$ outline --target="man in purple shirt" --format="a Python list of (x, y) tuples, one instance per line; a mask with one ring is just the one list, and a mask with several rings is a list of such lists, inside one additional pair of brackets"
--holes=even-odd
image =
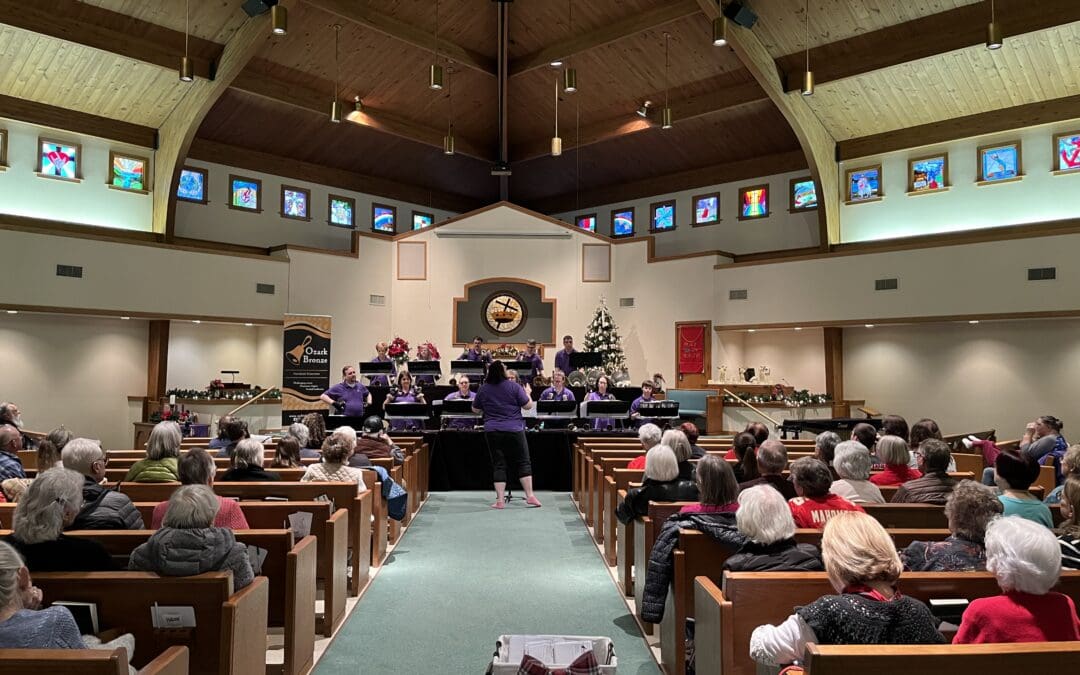
[(529, 362), (532, 364), (532, 368), (525, 381), (531, 384), (537, 376), (543, 372), (543, 362), (537, 353), (537, 341), (534, 339), (528, 339), (525, 350), (518, 355), (518, 361)]
[(641, 404), (647, 402), (651, 402), (654, 400), (652, 395), (655, 388), (655, 383), (650, 380), (642, 381), (642, 395), (636, 398), (632, 403), (630, 409), (630, 413), (631, 420), (635, 427), (639, 427), (647, 423), (656, 423), (655, 419), (642, 417), (638, 410)]
[(555, 357), (555, 368), (560, 370), (564, 373), (571, 373), (570, 355), (577, 352), (573, 346), (573, 337), (567, 334), (563, 339), (563, 350), (558, 351)]
[(507, 479), (507, 459), (516, 464), (518, 477), (526, 494), (526, 504), (536, 507), (542, 506), (533, 492), (531, 464), (521, 409), (531, 409), (534, 404), (521, 386), (507, 379), (505, 365), (496, 359), (490, 366), (485, 384), (480, 387), (472, 405), (473, 411), (484, 415), (484, 432), (492, 462), (494, 482), (497, 498), (492, 508), (503, 509), (505, 505), (504, 497)]
[(370, 405), (372, 399), (369, 390), (357, 380), (357, 370), (351, 366), (346, 366), (342, 368), (343, 381), (334, 385), (320, 396), (321, 400), (335, 408), (338, 413), (346, 416), (363, 417), (365, 405)]
[(466, 350), (457, 360), (466, 360), (476, 362), (482, 362), (489, 365), (492, 360), (490, 354), (483, 351), (482, 347), (483, 341), (479, 335), (473, 338), (471, 349)]

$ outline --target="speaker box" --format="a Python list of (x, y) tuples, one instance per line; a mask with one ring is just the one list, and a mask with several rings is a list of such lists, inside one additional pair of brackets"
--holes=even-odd
[(753, 27), (757, 19), (757, 15), (748, 7), (746, 3), (739, 0), (735, 0), (727, 5), (723, 10), (724, 15), (729, 19), (738, 25), (748, 29)]
[(265, 0), (245, 0), (242, 6), (243, 11), (249, 16), (252, 17), (258, 16), (269, 11), (271, 6), (277, 2), (273, 1), (269, 2)]

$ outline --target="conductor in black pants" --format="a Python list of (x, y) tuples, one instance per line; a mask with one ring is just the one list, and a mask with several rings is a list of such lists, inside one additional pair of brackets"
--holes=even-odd
[(512, 462), (516, 465), (518, 477), (526, 494), (526, 502), (529, 506), (540, 507), (541, 503), (533, 493), (531, 462), (526, 438), (522, 409), (530, 409), (534, 403), (519, 384), (507, 379), (505, 365), (496, 359), (489, 367), (485, 383), (480, 388), (472, 405), (473, 412), (483, 414), (485, 438), (491, 457), (497, 498), (492, 508), (503, 509), (507, 475), (507, 461)]

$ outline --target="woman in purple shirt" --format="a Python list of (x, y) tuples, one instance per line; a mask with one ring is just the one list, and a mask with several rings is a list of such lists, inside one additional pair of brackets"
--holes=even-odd
[[(413, 385), (413, 380), (411, 375), (406, 369), (398, 373), (397, 385), (391, 388), (384, 403), (425, 403), (424, 395), (419, 387)], [(408, 420), (398, 419), (391, 422), (390, 431), (415, 430), (418, 426), (415, 420)]]
[(507, 458), (516, 464), (518, 477), (526, 494), (526, 503), (537, 508), (542, 505), (533, 492), (531, 464), (521, 409), (529, 409), (534, 405), (521, 386), (507, 379), (505, 365), (496, 359), (489, 367), (485, 384), (481, 387), (474, 400), (473, 411), (484, 415), (484, 431), (492, 462), (494, 481), (497, 498), (492, 508), (503, 509), (507, 475)]
[[(386, 342), (382, 341), (375, 345), (377, 355), (370, 361), (374, 363), (379, 363), (392, 362), (392, 359), (387, 355), (388, 346)], [(369, 378), (369, 386), (390, 387), (390, 381), (388, 377), (384, 375), (375, 375)], [(391, 365), (391, 376), (396, 376), (397, 372), (396, 366)]]
[(631, 419), (636, 428), (648, 423), (657, 423), (653, 418), (643, 418), (638, 411), (638, 409), (642, 403), (651, 402), (654, 400), (652, 395), (655, 388), (655, 383), (651, 380), (644, 380), (641, 385), (642, 395), (633, 401), (630, 408)]
[[(458, 390), (447, 395), (443, 400), (474, 400), (476, 395), (471, 392), (470, 387), (470, 381), (468, 376), (463, 374), (458, 374), (455, 379)], [(475, 425), (474, 420), (463, 418), (455, 418), (447, 421), (446, 428), (454, 430), (472, 430)]]
[[(596, 382), (596, 389), (587, 395), (585, 401), (608, 401), (615, 400), (614, 395), (608, 392), (609, 381), (607, 375), (601, 375)], [(593, 430), (613, 430), (615, 421), (611, 418), (597, 418), (593, 420)]]
[[(541, 394), (539, 400), (558, 401), (576, 401), (575, 396), (571, 390), (565, 387), (566, 381), (566, 377), (563, 371), (555, 369), (552, 375), (552, 385), (544, 390)], [(569, 426), (570, 419), (548, 419), (545, 424), (545, 428), (550, 429), (554, 429), (565, 428)]]

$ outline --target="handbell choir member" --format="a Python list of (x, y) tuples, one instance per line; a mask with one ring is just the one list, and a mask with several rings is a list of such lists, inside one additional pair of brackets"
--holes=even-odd
[[(468, 376), (464, 374), (459, 374), (455, 377), (458, 390), (447, 395), (443, 400), (475, 400), (475, 395), (470, 389), (470, 380)], [(475, 424), (475, 420), (466, 418), (453, 418), (446, 423), (446, 428), (456, 430), (470, 430), (474, 428)]]
[(655, 388), (655, 383), (650, 380), (646, 380), (641, 383), (642, 394), (632, 402), (630, 407), (631, 419), (635, 427), (639, 427), (644, 424), (649, 423), (656, 423), (655, 419), (642, 417), (638, 410), (642, 403), (650, 403), (655, 400), (653, 397), (653, 392)]
[(374, 346), (378, 354), (370, 361), (373, 363), (383, 363), (388, 362), (392, 363), (391, 368), (391, 376), (381, 375), (374, 375), (369, 378), (369, 386), (390, 387), (390, 377), (396, 377), (397, 373), (396, 365), (393, 365), (393, 360), (387, 355), (388, 345), (385, 341), (381, 341)]
[[(417, 346), (417, 361), (435, 361), (432, 351), (432, 345), (429, 343), (423, 343)], [(416, 376), (416, 384), (422, 387), (427, 387), (435, 384), (437, 376), (433, 375), (420, 374)]]
[(563, 336), (563, 349), (557, 352), (555, 356), (555, 368), (561, 370), (565, 373), (570, 373), (571, 369), (570, 358), (571, 354), (577, 353), (573, 345), (573, 337), (569, 335)]
[[(424, 395), (420, 387), (414, 384), (411, 374), (406, 369), (398, 373), (396, 386), (392, 387), (385, 398), (385, 403), (425, 403)], [(394, 419), (391, 423), (390, 431), (414, 430), (420, 427), (415, 420)]]
[(362, 417), (364, 413), (365, 405), (370, 405), (372, 398), (368, 390), (357, 378), (357, 372), (354, 367), (347, 365), (342, 368), (343, 381), (334, 385), (324, 392), (320, 397), (322, 401), (332, 406), (336, 414), (349, 416)]
[(490, 353), (482, 349), (483, 340), (479, 335), (473, 338), (471, 347), (461, 354), (458, 360), (464, 360), (476, 362), (481, 362), (486, 365), (490, 364), (492, 359)]
[[(598, 401), (608, 401), (615, 400), (615, 396), (608, 392), (609, 380), (606, 375), (602, 375), (596, 379), (595, 390), (589, 393), (586, 397), (585, 402)], [(595, 430), (610, 430), (614, 428), (615, 421), (611, 418), (595, 418), (591, 427)]]
[[(546, 401), (575, 401), (576, 399), (572, 391), (566, 387), (566, 377), (562, 370), (556, 369), (552, 375), (552, 385), (545, 389), (541, 394), (539, 400)], [(569, 425), (570, 419), (549, 419), (545, 421), (545, 428), (552, 429), (566, 428)]]
[(531, 370), (525, 380), (531, 384), (539, 374), (543, 373), (543, 361), (537, 353), (537, 341), (534, 339), (528, 339), (525, 350), (519, 354), (518, 360), (524, 362), (528, 362), (532, 364)]

